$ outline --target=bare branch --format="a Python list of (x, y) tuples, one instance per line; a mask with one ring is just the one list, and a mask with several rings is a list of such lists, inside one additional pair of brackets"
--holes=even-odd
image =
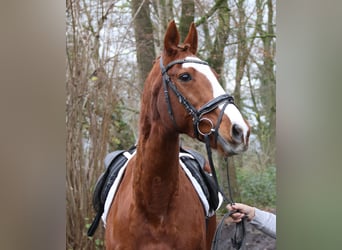
[[(195, 22), (195, 25), (198, 26), (202, 24), (214, 14), (218, 9), (224, 1), (225, 0), (216, 0), (215, 4), (214, 5), (205, 15)], [(228, 11), (230, 10), (229, 8)]]

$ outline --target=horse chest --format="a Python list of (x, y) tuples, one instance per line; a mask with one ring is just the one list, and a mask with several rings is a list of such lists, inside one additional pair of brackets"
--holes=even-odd
[(189, 249), (205, 249), (205, 230), (203, 210), (199, 209), (199, 211), (187, 210), (186, 204), (184, 205), (184, 211), (180, 213), (175, 209), (173, 207), (179, 208), (179, 205), (175, 204), (171, 206), (168, 214), (157, 216), (148, 217), (145, 213), (132, 204), (128, 210), (129, 211), (128, 215), (129, 219), (120, 215), (117, 219), (116, 227), (111, 229), (107, 227), (107, 238), (111, 240), (110, 246), (117, 246), (117, 248), (106, 247), (110, 249), (174, 249), (178, 250)]
[(150, 225), (142, 226), (145, 230), (141, 230), (142, 234), (138, 235), (135, 241), (136, 243), (135, 249), (175, 249), (179, 250), (188, 249), (205, 249), (205, 234), (204, 230), (197, 230), (194, 228), (185, 227), (184, 223), (171, 223), (171, 221), (165, 221), (158, 226), (154, 227)]

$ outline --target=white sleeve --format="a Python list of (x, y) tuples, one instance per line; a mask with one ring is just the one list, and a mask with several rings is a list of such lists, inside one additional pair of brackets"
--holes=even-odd
[(251, 221), (250, 223), (256, 227), (258, 229), (268, 235), (272, 237), (272, 238), (276, 238), (276, 215), (265, 211), (260, 210), (256, 208), (255, 209), (255, 217)]

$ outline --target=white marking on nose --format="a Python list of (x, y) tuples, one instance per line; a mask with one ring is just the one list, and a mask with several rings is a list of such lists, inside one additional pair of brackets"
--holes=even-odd
[(247, 134), (248, 130), (248, 127), (240, 112), (234, 104), (228, 104), (227, 108), (225, 110), (225, 114), (227, 114), (233, 126), (235, 123), (241, 127), (243, 131), (243, 135), (244, 143), (246, 143)]
[[(195, 69), (200, 72), (207, 77), (212, 86), (214, 99), (215, 98), (219, 96), (226, 94), (216, 77), (208, 65), (195, 63), (183, 63), (182, 67), (184, 68), (191, 67)], [(244, 143), (246, 143), (247, 134), (248, 130), (248, 127), (242, 116), (240, 112), (234, 104), (228, 104), (224, 112), (229, 118), (233, 126), (235, 124), (240, 126), (242, 128), (244, 137)], [(199, 58), (195, 57), (188, 57), (185, 59), (201, 61)], [(223, 105), (222, 103), (218, 106), (222, 109)]]

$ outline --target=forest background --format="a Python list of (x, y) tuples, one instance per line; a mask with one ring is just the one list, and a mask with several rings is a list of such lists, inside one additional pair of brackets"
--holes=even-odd
[[(112, 1), (66, 0), (66, 57), (67, 61), (66, 80), (66, 125), (67, 129), (66, 154), (66, 172), (67, 226), (66, 231), (67, 249), (103, 249), (103, 227), (99, 227), (94, 237), (87, 237), (86, 232), (94, 215), (91, 201), (95, 182), (104, 169), (103, 160), (106, 154), (117, 149), (127, 149), (134, 144), (138, 136), (137, 132), (140, 103), (144, 80), (152, 66), (152, 61), (161, 53), (164, 32), (169, 21), (174, 19), (178, 25), (183, 40), (187, 33), (190, 23), (194, 21), (199, 32), (199, 43), (198, 56), (209, 63), (220, 74), (220, 82), (226, 91), (233, 95), (236, 103), (252, 127), (249, 149), (245, 154), (229, 158), (229, 174), (235, 201), (247, 203), (266, 209), (275, 209), (276, 194), (275, 133), (276, 110), (275, 93), (276, 87), (275, 74), (276, 70), (275, 59), (276, 45), (275, 0), (218, 0), (214, 1), (200, 0), (150, 0)], [(222, 188), (227, 191), (226, 164), (220, 156), (215, 154), (215, 162)], [(204, 145), (182, 136), (183, 144), (194, 148), (205, 155)]]

